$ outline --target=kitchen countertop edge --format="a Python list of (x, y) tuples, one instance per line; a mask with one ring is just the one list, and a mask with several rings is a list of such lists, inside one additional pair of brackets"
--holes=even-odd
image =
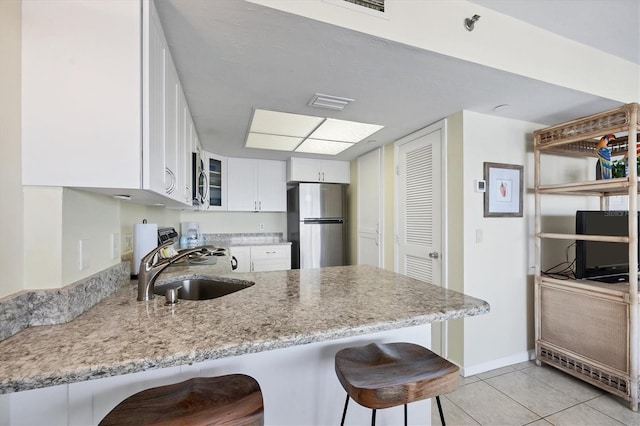
[[(182, 349), (138, 359), (130, 357), (121, 361), (115, 359), (102, 365), (98, 362), (88, 365), (71, 362), (68, 367), (59, 367), (45, 371), (30, 371), (22, 376), (15, 372), (0, 379), (0, 394), (15, 392), (85, 381), (131, 373), (190, 364), (211, 360), (325, 341), (426, 324), (441, 321), (484, 314), (490, 310), (489, 304), (485, 301), (457, 293), (463, 298), (454, 308), (434, 308), (423, 314), (415, 314), (396, 319), (378, 319), (358, 320), (363, 324), (344, 323), (337, 326), (322, 328), (315, 328), (306, 333), (284, 332), (280, 336), (267, 333), (265, 337), (252, 338), (251, 341), (244, 341), (240, 338), (222, 343), (213, 341), (195, 349)], [(270, 273), (248, 274), (218, 274), (224, 271), (205, 271), (196, 266), (201, 273), (196, 273), (192, 270), (179, 268), (165, 279), (197, 275), (212, 276), (232, 281), (238, 279), (259, 281)], [(133, 284), (127, 293), (134, 295)], [(260, 283), (256, 285), (270, 285), (270, 283)], [(446, 293), (450, 290), (439, 289)], [(118, 303), (118, 299), (111, 302)]]

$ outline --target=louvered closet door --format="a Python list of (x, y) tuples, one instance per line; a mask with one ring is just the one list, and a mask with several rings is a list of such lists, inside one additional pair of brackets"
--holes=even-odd
[(441, 129), (437, 128), (433, 131), (419, 136), (398, 146), (399, 211), (398, 266), (399, 273), (436, 285), (441, 285), (441, 248), (442, 240), (441, 209)]

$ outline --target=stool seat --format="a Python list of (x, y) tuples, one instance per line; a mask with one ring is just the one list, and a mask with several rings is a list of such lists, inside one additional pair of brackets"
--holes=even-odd
[(147, 389), (128, 397), (107, 414), (100, 423), (101, 426), (114, 425), (209, 425), (213, 424), (234, 425), (260, 425), (264, 424), (263, 399), (258, 382), (250, 376), (237, 374), (224, 376), (205, 378), (195, 378), (179, 383)]
[(375, 410), (379, 409), (405, 405), (405, 424), (406, 422), (406, 404), (436, 396), (441, 417), (443, 419), (442, 411), (439, 402), (439, 395), (455, 390), (458, 385), (458, 366), (419, 345), (401, 342), (384, 344), (374, 343), (364, 346), (342, 349), (335, 355), (335, 371), (340, 382), (347, 393), (347, 399), (343, 416), (344, 421), (349, 397), (364, 407), (373, 409), (373, 424), (375, 420)]

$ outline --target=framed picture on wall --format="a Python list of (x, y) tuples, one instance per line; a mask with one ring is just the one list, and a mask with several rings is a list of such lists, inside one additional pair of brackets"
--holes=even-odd
[(523, 165), (518, 165), (484, 162), (484, 178), (486, 182), (486, 189), (484, 195), (484, 217), (523, 217)]

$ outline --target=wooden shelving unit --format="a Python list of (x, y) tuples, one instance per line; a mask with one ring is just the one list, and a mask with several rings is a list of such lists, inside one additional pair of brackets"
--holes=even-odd
[[(543, 129), (534, 131), (535, 174), (535, 246), (536, 256), (535, 279), (535, 336), (536, 362), (548, 364), (627, 400), (632, 410), (637, 412), (639, 399), (640, 352), (638, 284), (638, 274), (630, 274), (629, 284), (603, 284), (586, 280), (561, 280), (541, 275), (542, 239), (614, 241), (629, 243), (629, 271), (638, 271), (638, 184), (636, 148), (640, 123), (639, 104), (633, 103), (611, 110)], [(600, 197), (601, 210), (606, 206), (606, 197), (612, 195), (629, 195), (629, 236), (625, 237), (566, 234), (543, 232), (541, 216), (541, 197), (554, 194)], [(541, 159), (544, 154), (596, 157), (596, 144), (605, 134), (616, 134), (615, 142), (609, 144), (613, 157), (629, 153), (629, 177), (565, 184), (541, 185)]]

